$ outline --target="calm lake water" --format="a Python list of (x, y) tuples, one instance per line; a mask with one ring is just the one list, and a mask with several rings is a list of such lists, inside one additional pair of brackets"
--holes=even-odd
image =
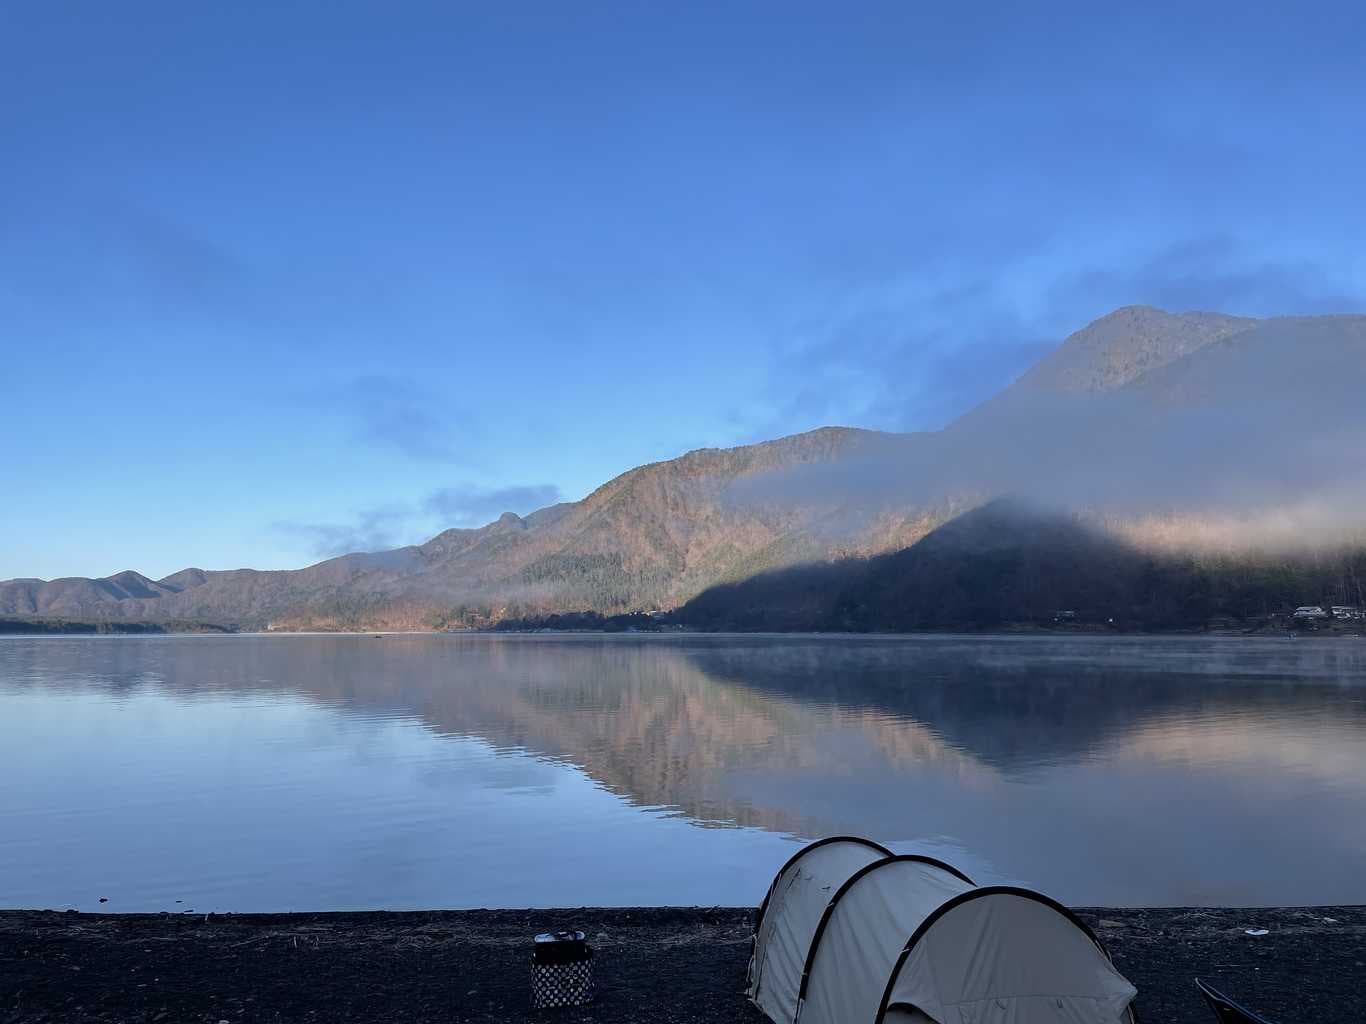
[(0, 638), (0, 907), (210, 911), (659, 904), (755, 904), (799, 839), (849, 831), (951, 860), (980, 882), (1021, 881), (1077, 905), (1366, 903), (1366, 640), (984, 637), (446, 636)]

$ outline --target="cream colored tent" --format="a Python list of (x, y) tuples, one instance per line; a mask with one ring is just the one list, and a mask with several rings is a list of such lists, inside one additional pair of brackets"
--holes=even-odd
[(1078, 917), (1046, 896), (1017, 887), (978, 887), (957, 869), (930, 857), (894, 854), (874, 842), (837, 836), (805, 846), (779, 871), (758, 913), (747, 995), (776, 1024), (1130, 1024), (1135, 988), (1116, 971), (1101, 943)]

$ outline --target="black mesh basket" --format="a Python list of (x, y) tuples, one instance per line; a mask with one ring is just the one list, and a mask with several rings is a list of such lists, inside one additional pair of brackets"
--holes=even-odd
[(531, 1002), (534, 1009), (584, 1005), (592, 1001), (595, 994), (593, 971), (593, 950), (586, 944), (584, 932), (579, 931), (538, 934), (535, 939), (531, 968)]

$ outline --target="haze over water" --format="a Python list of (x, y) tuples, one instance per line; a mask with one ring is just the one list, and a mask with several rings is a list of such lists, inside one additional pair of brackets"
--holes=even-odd
[(1077, 905), (1335, 904), (1366, 899), (1366, 642), (1350, 639), (958, 637), (566, 636), (304, 636), (0, 638), (0, 906), (196, 912), (565, 905), (754, 904), (799, 839), (846, 831), (949, 859), (981, 882), (1020, 881)]

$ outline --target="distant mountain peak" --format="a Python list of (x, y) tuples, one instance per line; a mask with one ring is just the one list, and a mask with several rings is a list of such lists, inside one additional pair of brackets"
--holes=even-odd
[(1259, 320), (1208, 312), (1173, 313), (1147, 305), (1131, 305), (1116, 309), (1069, 336), (1063, 343), (1022, 377), (1016, 386), (1022, 389), (1073, 393), (1115, 391), (1149, 372), (1178, 360), (1206, 346), (1254, 327)]
[(191, 567), (176, 572), (157, 581), (158, 585), (173, 592), (177, 592), (203, 584), (209, 579), (208, 574), (202, 569)]

